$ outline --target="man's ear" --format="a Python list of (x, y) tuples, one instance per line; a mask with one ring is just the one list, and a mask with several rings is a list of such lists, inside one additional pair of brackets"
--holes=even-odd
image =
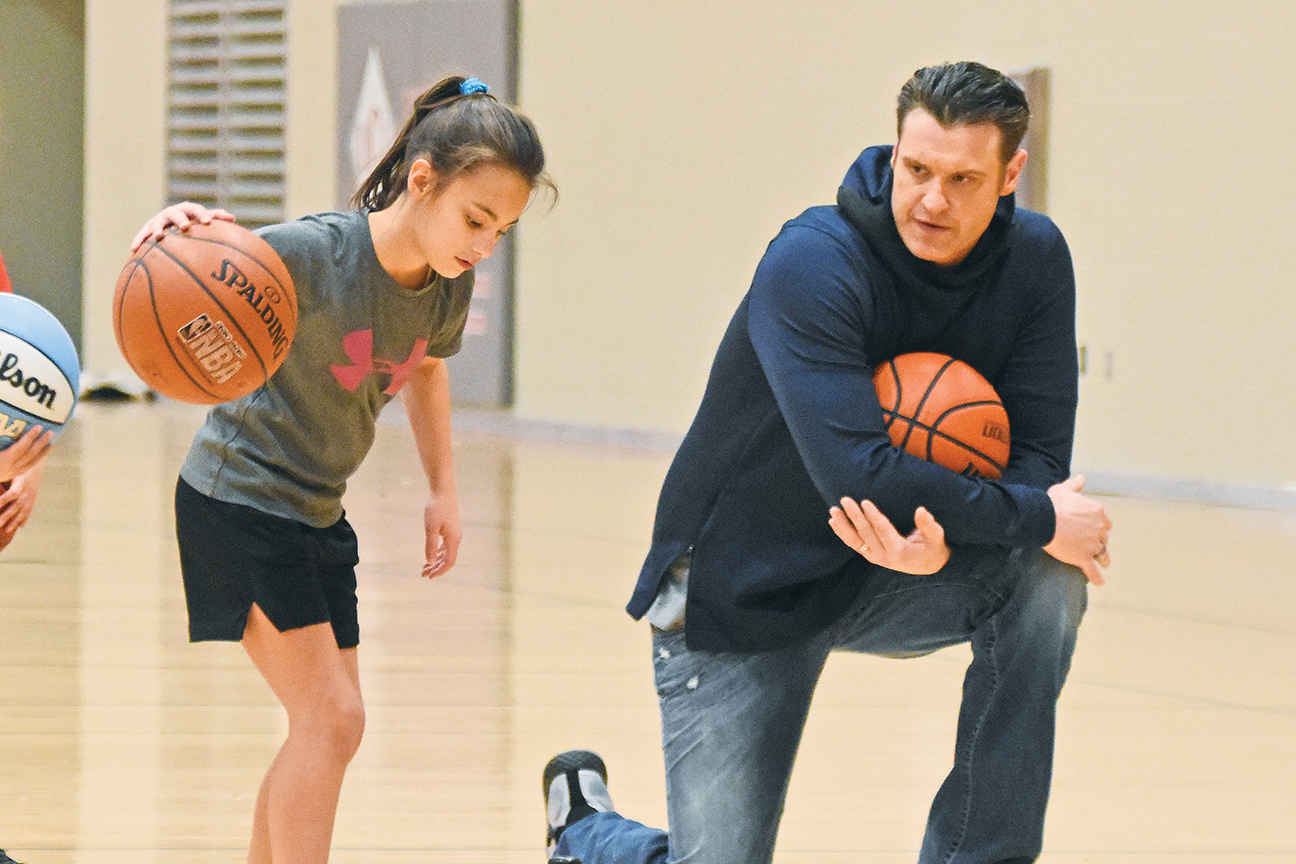
[(1023, 149), (1018, 149), (1005, 168), (1004, 179), (1000, 193), (1001, 197), (1014, 191), (1018, 184), (1028, 157), (1027, 152)]

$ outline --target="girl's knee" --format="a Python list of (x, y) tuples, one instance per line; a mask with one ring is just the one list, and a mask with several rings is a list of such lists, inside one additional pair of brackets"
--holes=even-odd
[(364, 734), (366, 719), (365, 710), (362, 702), (357, 698), (339, 707), (333, 724), (332, 735), (336, 749), (349, 762), (359, 747)]
[(330, 760), (342, 764), (348, 764), (355, 754), (362, 740), (366, 721), (363, 702), (357, 697), (328, 700), (316, 706), (296, 723), (290, 714), (290, 735), (296, 734), (310, 741), (310, 745), (317, 753), (328, 756)]

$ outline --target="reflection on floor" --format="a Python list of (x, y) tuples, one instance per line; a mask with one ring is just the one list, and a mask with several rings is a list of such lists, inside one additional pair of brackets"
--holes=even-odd
[[(664, 788), (646, 628), (621, 612), (647, 545), (656, 493), (671, 456), (666, 449), (552, 442), (476, 431), (456, 434), (458, 476), (466, 538), (457, 569), (432, 583), (420, 579), (423, 487), (407, 428), (398, 419), (383, 422), (374, 452), (352, 483), (346, 506), (361, 538), (361, 668), (369, 714), (366, 738), (346, 780), (332, 859), (349, 864), (508, 864), (544, 861), (539, 769), (554, 752), (579, 745), (606, 757), (617, 807), (646, 823), (664, 823)], [(202, 411), (172, 404), (83, 405), (52, 459), (36, 514), (0, 561), (0, 845), (26, 864), (197, 864), (243, 861), (254, 792), (285, 731), (281, 712), (237, 645), (188, 645), (170, 512), (174, 477)], [(1108, 587), (1094, 591), (1063, 708), (1045, 861), (1067, 864), (1274, 864), (1296, 859), (1296, 514), (1116, 498), (1105, 501), (1117, 524)], [(964, 651), (952, 650), (912, 662), (839, 655), (828, 663), (793, 781), (776, 860), (793, 864), (914, 862), (927, 806), (950, 761)]]

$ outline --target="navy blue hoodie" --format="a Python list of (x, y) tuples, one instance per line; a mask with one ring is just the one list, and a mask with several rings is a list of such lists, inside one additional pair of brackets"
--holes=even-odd
[[(787, 223), (769, 246), (719, 346), (700, 408), (670, 467), (658, 502), (653, 542), (627, 611), (637, 619), (646, 613), (669, 564), (691, 547), (686, 620), (688, 647), (707, 650), (762, 650), (802, 640), (840, 617), (875, 566), (841, 543), (828, 526), (828, 508), (845, 496), (870, 499), (906, 534), (918, 505), (926, 506), (943, 526), (955, 555), (1005, 555), (1014, 547), (1042, 547), (1052, 539), (1056, 522), (1045, 489), (1069, 476), (1077, 394), (1074, 275), (1068, 248), (1056, 226), (1045, 216), (1016, 208), (1011, 194), (1001, 198), (991, 224), (964, 262), (946, 269), (916, 258), (904, 247), (891, 214), (890, 146), (864, 150), (846, 175), (836, 206), (814, 207)], [(892, 448), (871, 379), (874, 365), (912, 350), (945, 353), (971, 364), (995, 386), (1008, 412), (1012, 441), (1009, 465), (998, 482), (963, 476)]]

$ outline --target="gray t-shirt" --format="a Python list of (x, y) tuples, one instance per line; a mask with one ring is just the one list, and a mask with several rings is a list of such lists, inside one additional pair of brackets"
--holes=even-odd
[(242, 399), (215, 406), (198, 432), (180, 473), (182, 478), (199, 492), (222, 501), (240, 504), (317, 527), (328, 527), (341, 517), (346, 480), (356, 470), (372, 445), (376, 418), (425, 356), (447, 357), (459, 350), (473, 286), (472, 270), (452, 279), (435, 278), (418, 292), (401, 287), (378, 263), (365, 212), (337, 212), (312, 216), (257, 231), (282, 257), (293, 280), (298, 302), (297, 334), (282, 365), (266, 384)]

